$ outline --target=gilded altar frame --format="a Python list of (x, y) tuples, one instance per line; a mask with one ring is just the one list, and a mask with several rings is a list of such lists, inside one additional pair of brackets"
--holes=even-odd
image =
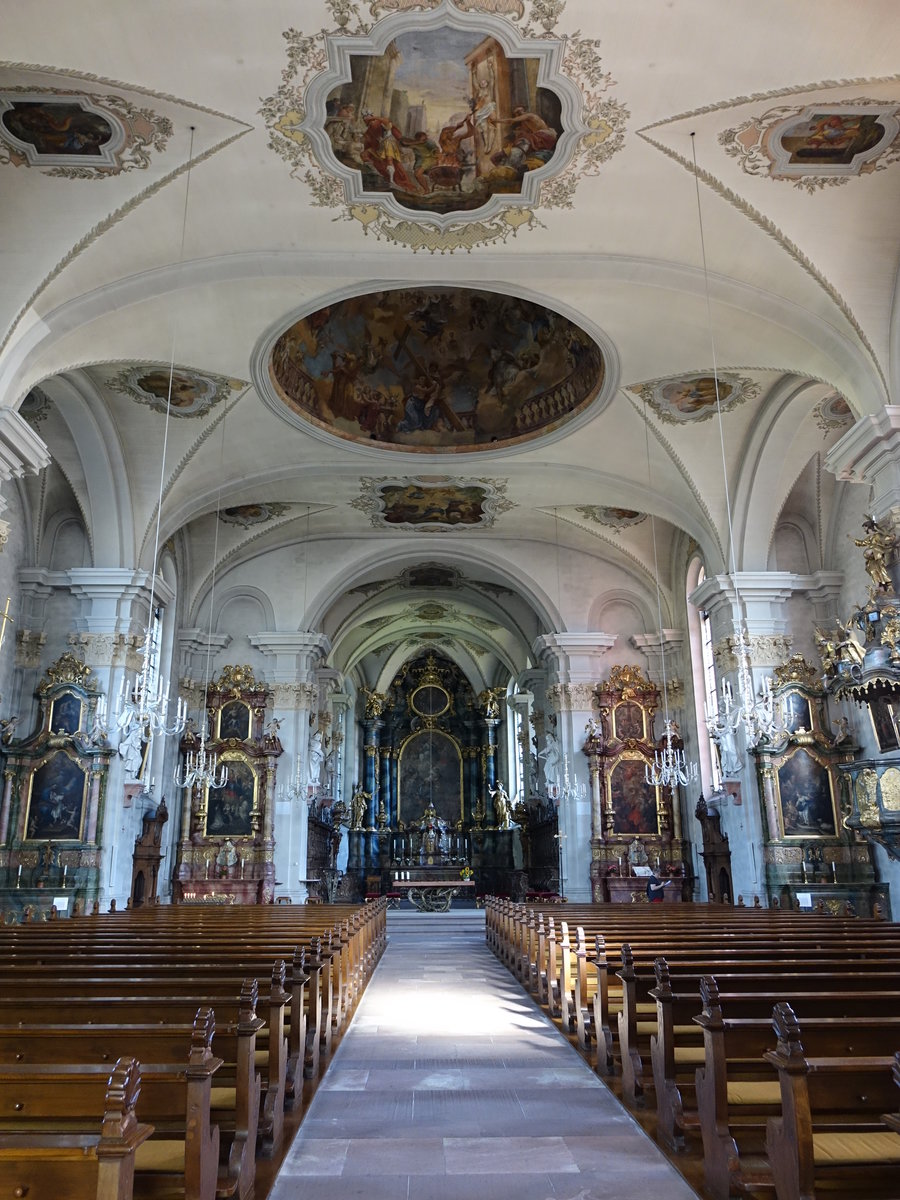
[[(817, 750), (814, 745), (794, 745), (784, 753), (772, 757), (769, 763), (771, 784), (774, 798), (778, 840), (801, 842), (820, 839), (832, 841), (839, 836), (840, 822), (838, 801), (839, 785), (834, 763)], [(819, 767), (814, 794), (810, 792), (810, 762)], [(805, 787), (805, 792), (798, 796), (801, 786)]]

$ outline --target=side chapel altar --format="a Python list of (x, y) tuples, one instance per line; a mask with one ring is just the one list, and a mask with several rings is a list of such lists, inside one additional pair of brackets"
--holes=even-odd
[[(272, 695), (263, 684), (257, 683), (249, 666), (228, 666), (206, 692), (207, 754), (215, 754), (227, 776), (222, 787), (194, 786), (183, 808), (181, 837), (177, 852), (173, 903), (249, 904), (270, 903), (274, 897), (274, 789), (276, 762), (283, 750), (274, 725), (266, 723), (266, 709)], [(181, 739), (181, 752), (187, 756), (199, 746), (199, 733), (189, 725)]]

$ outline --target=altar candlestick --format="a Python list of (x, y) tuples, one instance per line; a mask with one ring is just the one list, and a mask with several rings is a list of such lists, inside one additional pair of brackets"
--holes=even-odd
[(17, 873), (17, 883), (16, 885), (18, 889), (21, 884), (22, 866), (19, 862)]
[(831, 867), (833, 880), (836, 884), (837, 880), (837, 874), (836, 865), (835, 861), (831, 861)]
[(63, 871), (63, 887), (65, 887), (67, 875), (68, 868), (68, 864), (64, 864)]

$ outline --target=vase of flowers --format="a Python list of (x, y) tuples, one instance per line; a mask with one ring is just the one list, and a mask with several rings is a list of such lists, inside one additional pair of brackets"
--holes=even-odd
[(460, 870), (460, 878), (464, 881), (469, 881), (474, 875), (472, 868), (467, 865)]

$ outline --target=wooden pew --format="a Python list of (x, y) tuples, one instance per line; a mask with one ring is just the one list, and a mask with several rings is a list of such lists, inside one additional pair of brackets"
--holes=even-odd
[[(210, 1050), (216, 1022), (210, 1009), (197, 1014), (187, 1062), (142, 1066), (135, 1110), (139, 1118), (153, 1124), (153, 1136), (141, 1139), (134, 1149), (135, 1192), (147, 1196), (169, 1193), (175, 1185), (182, 1189), (186, 1200), (209, 1200), (236, 1194), (236, 1182), (224, 1181), (218, 1188), (219, 1132), (210, 1119), (213, 1077), (222, 1063)], [(16, 1063), (0, 1067), (0, 1139), (23, 1140), (27, 1137), (81, 1137), (105, 1117), (110, 1070), (108, 1064), (36, 1064)]]
[[(780, 1088), (764, 1056), (771, 1047), (771, 1011), (778, 999), (778, 992), (754, 994), (721, 994), (715, 977), (701, 981), (702, 1012), (694, 1019), (704, 1041), (703, 1065), (695, 1074), (696, 1114), (702, 1139), (706, 1186), (714, 1200), (723, 1200), (737, 1190), (744, 1191), (772, 1179), (768, 1164), (763, 1162), (766, 1118), (780, 1112)], [(900, 1039), (899, 995), (894, 992), (842, 993), (835, 988), (801, 997), (804, 1024), (819, 1054), (880, 1053), (885, 1044)], [(669, 1102), (689, 1110), (682, 1079), (675, 1077), (664, 1088), (680, 1094)], [(694, 1132), (695, 1122), (685, 1121), (685, 1132)]]
[(152, 1135), (153, 1127), (138, 1121), (135, 1110), (140, 1092), (140, 1068), (136, 1059), (120, 1057), (108, 1078), (99, 1133), (93, 1134), (0, 1133), (0, 1191), (3, 1195), (23, 1197), (64, 1197), (68, 1200), (132, 1200), (136, 1150)]
[[(222, 1134), (223, 1163), (217, 1192), (221, 1196), (236, 1194), (243, 1200), (252, 1195), (261, 1105), (261, 1080), (256, 1068), (256, 1036), (263, 1023), (256, 1013), (258, 988), (256, 980), (245, 980), (238, 997), (219, 998), (219, 1010), (225, 1019), (211, 1025), (209, 1037), (216, 1028), (216, 1049), (224, 1055), (217, 1058), (217, 1072), (223, 1068), (210, 1092), (211, 1117)], [(145, 1082), (151, 1069), (150, 1056), (161, 1052), (152, 1048), (164, 1038), (172, 1043), (172, 1025), (185, 1025), (196, 1011), (196, 998), (155, 996), (144, 998), (114, 994), (104, 997), (71, 997), (40, 1001), (0, 1001), (7, 1018), (5, 1043), (13, 1042), (18, 1025), (48, 1029), (64, 1010), (74, 1025), (93, 1026), (95, 1034), (85, 1039), (62, 1040), (59, 1061), (83, 1062), (100, 1067), (118, 1052), (104, 1047), (140, 1046)], [(26, 1035), (22, 1032), (20, 1054), (28, 1054)], [(14, 1065), (30, 1065), (23, 1058)], [(155, 1057), (152, 1065), (166, 1059)]]
[(881, 1115), (898, 1104), (892, 1071), (897, 1059), (892, 1055), (806, 1057), (799, 1024), (790, 1004), (777, 1004), (772, 1015), (778, 1045), (764, 1055), (779, 1074), (782, 1115), (767, 1122), (767, 1151), (773, 1174), (777, 1200), (817, 1200), (823, 1184), (829, 1197), (846, 1196), (850, 1200), (858, 1200), (862, 1174), (867, 1199), (880, 1195), (897, 1196), (900, 1176), (900, 1135), (887, 1126)]
[[(828, 962), (817, 956), (804, 959), (773, 948), (768, 959), (746, 962), (735, 959), (717, 973), (720, 987), (738, 993), (759, 991), (780, 993), (776, 998), (799, 997), (835, 987), (842, 992), (866, 993), (877, 987), (900, 994), (900, 964), (888, 961), (876, 965), (855, 961), (845, 955)], [(622, 983), (622, 1006), (618, 1016), (618, 1047), (621, 1064), (623, 1097), (631, 1107), (642, 1105), (647, 1087), (652, 1085), (650, 1038), (657, 1033), (657, 1013), (655, 997), (651, 994), (657, 979), (646, 968), (636, 969), (629, 944), (622, 944), (622, 968), (617, 974)], [(716, 955), (712, 950), (702, 959), (699, 955), (695, 962), (678, 964), (677, 973), (679, 991), (699, 994), (700, 980), (715, 967)]]

